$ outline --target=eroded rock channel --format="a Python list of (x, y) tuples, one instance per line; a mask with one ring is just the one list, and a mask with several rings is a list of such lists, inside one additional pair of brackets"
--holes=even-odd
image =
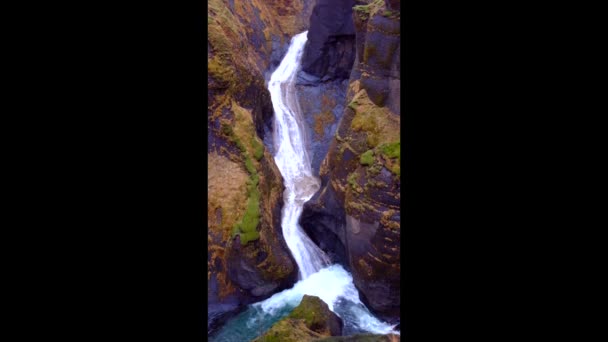
[[(351, 335), (371, 332), (398, 339), (394, 328), (399, 322), (400, 161), (399, 54), (399, 2), (339, 0), (247, 2), (210, 1), (209, 53), (208, 164), (209, 175), (208, 232), (208, 334), (213, 341), (233, 341), (264, 340), (276, 324), (293, 327), (294, 336), (309, 336), (303, 340), (314, 340), (337, 335)], [(322, 329), (285, 318), (300, 305), (305, 294), (317, 298), (341, 321), (340, 329)], [(238, 42), (258, 41), (255, 45), (244, 43), (239, 51), (234, 50)], [(296, 337), (282, 336), (281, 342)]]

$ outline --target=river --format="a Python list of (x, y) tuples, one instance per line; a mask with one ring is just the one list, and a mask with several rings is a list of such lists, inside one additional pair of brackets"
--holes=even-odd
[(392, 326), (374, 317), (360, 300), (351, 275), (339, 264), (330, 265), (330, 259), (309, 238), (298, 223), (304, 204), (320, 189), (320, 180), (313, 175), (307, 147), (304, 123), (296, 95), (295, 82), (307, 36), (306, 31), (293, 37), (286, 55), (272, 75), (268, 85), (274, 110), (274, 127), (275, 161), (283, 177), (285, 188), (282, 215), (282, 230), (286, 243), (298, 266), (299, 272), (299, 281), (291, 288), (275, 294), (266, 300), (250, 305), (241, 313), (227, 322), (210, 340), (216, 342), (236, 342), (251, 341), (270, 328), (274, 323), (287, 315), (298, 305), (305, 294), (319, 297), (335, 313), (344, 321), (343, 335), (350, 335), (363, 332), (382, 334), (392, 333), (399, 334)]

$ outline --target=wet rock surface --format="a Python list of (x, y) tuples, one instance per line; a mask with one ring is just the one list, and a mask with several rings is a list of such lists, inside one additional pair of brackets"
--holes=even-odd
[(208, 333), (212, 334), (226, 320), (242, 310), (245, 305), (262, 300), (293, 285), (297, 278), (297, 267), (282, 236), (280, 223), (283, 191), (283, 181), (268, 147), (272, 145), (272, 128), (273, 109), (265, 79), (281, 60), (293, 35), (307, 29), (314, 0), (287, 0), (253, 1), (210, 0), (208, 4), (208, 175), (208, 237)]
[[(272, 122), (273, 110), (266, 83), (286, 52), (291, 37), (310, 26), (301, 70), (297, 77), (298, 98), (308, 127), (307, 142), (311, 154), (313, 170), (322, 180), (321, 190), (305, 205), (300, 224), (317, 244), (332, 258), (350, 271), (363, 301), (379, 318), (392, 322), (399, 322), (400, 168), (400, 63), (399, 0), (278, 0), (242, 2), (211, 0), (209, 4), (208, 73), (208, 158), (214, 162), (209, 164), (208, 243), (208, 329), (209, 333), (248, 304), (259, 301), (293, 285), (297, 278), (297, 267), (282, 236), (280, 224), (283, 191), (282, 178), (273, 160)], [(311, 327), (298, 323), (290, 329), (301, 333), (300, 340), (325, 338)], [(248, 209), (248, 202), (257, 198), (259, 203), (253, 215)], [(245, 232), (235, 228), (253, 222), (256, 230)], [(325, 326), (324, 331), (335, 332), (335, 328)]]
[(355, 4), (355, 0), (317, 0), (310, 19), (310, 27), (308, 33), (308, 41), (302, 59), (302, 70), (309, 74), (322, 78), (330, 79), (335, 78), (348, 78), (354, 58), (354, 38), (355, 30), (352, 15), (352, 8)]
[[(324, 159), (344, 111), (344, 104), (348, 83), (348, 79), (337, 79), (323, 83), (315, 83), (296, 84), (298, 100), (306, 123), (307, 130), (306, 134), (307, 146), (311, 159), (313, 173), (318, 176), (322, 160)], [(299, 75), (306, 77), (301, 71)]]
[[(327, 146), (326, 154), (318, 169), (322, 183), (321, 189), (305, 206), (299, 223), (320, 247), (331, 255), (334, 260), (344, 264), (351, 273), (362, 300), (370, 310), (380, 318), (391, 323), (399, 323), (400, 287), (400, 155), (400, 33), (398, 3), (380, 0), (359, 1), (352, 13), (355, 32), (356, 56), (348, 84), (342, 113), (332, 139), (319, 147), (320, 152)], [(330, 76), (314, 73), (315, 67), (311, 66), (301, 78), (302, 90), (317, 82), (317, 87)], [(314, 24), (311, 16), (311, 32)]]
[(329, 308), (319, 297), (304, 295), (301, 302), (289, 315), (273, 325), (268, 331), (253, 341), (260, 342), (280, 341), (291, 342), (312, 341), (327, 336), (337, 336), (341, 334), (343, 324), (341, 319), (329, 309)]

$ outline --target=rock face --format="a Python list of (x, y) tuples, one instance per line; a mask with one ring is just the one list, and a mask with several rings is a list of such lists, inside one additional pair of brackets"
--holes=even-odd
[(261, 141), (271, 138), (267, 133), (272, 121), (273, 111), (270, 95), (265, 85), (265, 77), (280, 60), (289, 43), (291, 36), (306, 29), (315, 0), (273, 0), (267, 1), (209, 0), (208, 5), (208, 172), (208, 300), (208, 333), (212, 333), (215, 328), (245, 305), (262, 300), (279, 291), (292, 286), (297, 278), (297, 266), (290, 253), (282, 236), (280, 224), (283, 193), (283, 181), (270, 152)]
[(353, 47), (355, 30), (351, 14), (352, 8), (355, 4), (355, 0), (317, 0), (310, 19), (310, 28), (308, 32), (308, 42), (302, 58), (302, 70), (311, 75), (321, 78), (331, 79), (336, 77), (341, 78), (347, 78), (350, 73), (352, 65)]
[(315, 341), (320, 338), (328, 336), (337, 336), (341, 334), (342, 328), (342, 322), (340, 318), (330, 311), (327, 305), (319, 297), (304, 295), (301, 302), (289, 315), (273, 325), (266, 333), (254, 340), (256, 342), (272, 342), (277, 341), (292, 342)]
[[(355, 285), (359, 289), (363, 302), (379, 317), (392, 323), (399, 322), (400, 288), (400, 66), (400, 14), (395, 6), (398, 2), (373, 0), (358, 3), (351, 11), (356, 35), (356, 57), (349, 81), (344, 108), (334, 135), (319, 169), (322, 185), (321, 189), (305, 206), (300, 223), (313, 239), (338, 262), (343, 264), (352, 272)], [(313, 28), (312, 18), (310, 33)]]
[(353, 0), (318, 0), (311, 14), (307, 43), (304, 50), (302, 60), (302, 69), (299, 73), (297, 81), (298, 99), (309, 128), (308, 137), (309, 150), (311, 154), (313, 171), (318, 174), (321, 163), (327, 152), (344, 109), (348, 81), (355, 58), (355, 30), (352, 14)]

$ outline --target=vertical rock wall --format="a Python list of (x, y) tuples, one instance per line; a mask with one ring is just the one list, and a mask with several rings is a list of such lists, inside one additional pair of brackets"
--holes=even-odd
[(269, 93), (265, 84), (265, 77), (280, 61), (293, 35), (306, 30), (314, 0), (209, 0), (208, 5), (208, 157), (208, 225), (208, 334), (227, 318), (249, 303), (262, 300), (283, 289), (291, 287), (297, 278), (297, 266), (290, 253), (282, 236), (280, 222), (284, 188), (282, 178), (270, 151), (263, 144), (272, 121), (273, 111)]
[[(400, 288), (400, 58), (400, 14), (398, 1), (369, 0), (358, 1), (350, 12), (355, 32), (355, 58), (348, 83), (339, 121), (331, 138), (319, 170), (322, 186), (318, 194), (306, 204), (301, 219), (301, 224), (319, 245), (333, 256), (334, 260), (344, 264), (352, 272), (355, 284), (360, 291), (362, 299), (371, 310), (385, 320), (392, 322), (399, 322)], [(332, 67), (335, 56), (331, 54), (323, 54), (323, 48), (315, 48), (305, 70), (309, 72), (300, 78), (317, 87), (325, 81), (337, 77), (338, 67)], [(327, 32), (326, 27), (346, 27), (339, 18), (334, 24), (328, 23), (319, 32)], [(315, 32), (314, 11), (309, 32)], [(347, 1), (343, 1), (344, 6), (351, 4)], [(317, 151), (323, 153), (324, 146)], [(332, 20), (330, 15), (325, 20)]]

